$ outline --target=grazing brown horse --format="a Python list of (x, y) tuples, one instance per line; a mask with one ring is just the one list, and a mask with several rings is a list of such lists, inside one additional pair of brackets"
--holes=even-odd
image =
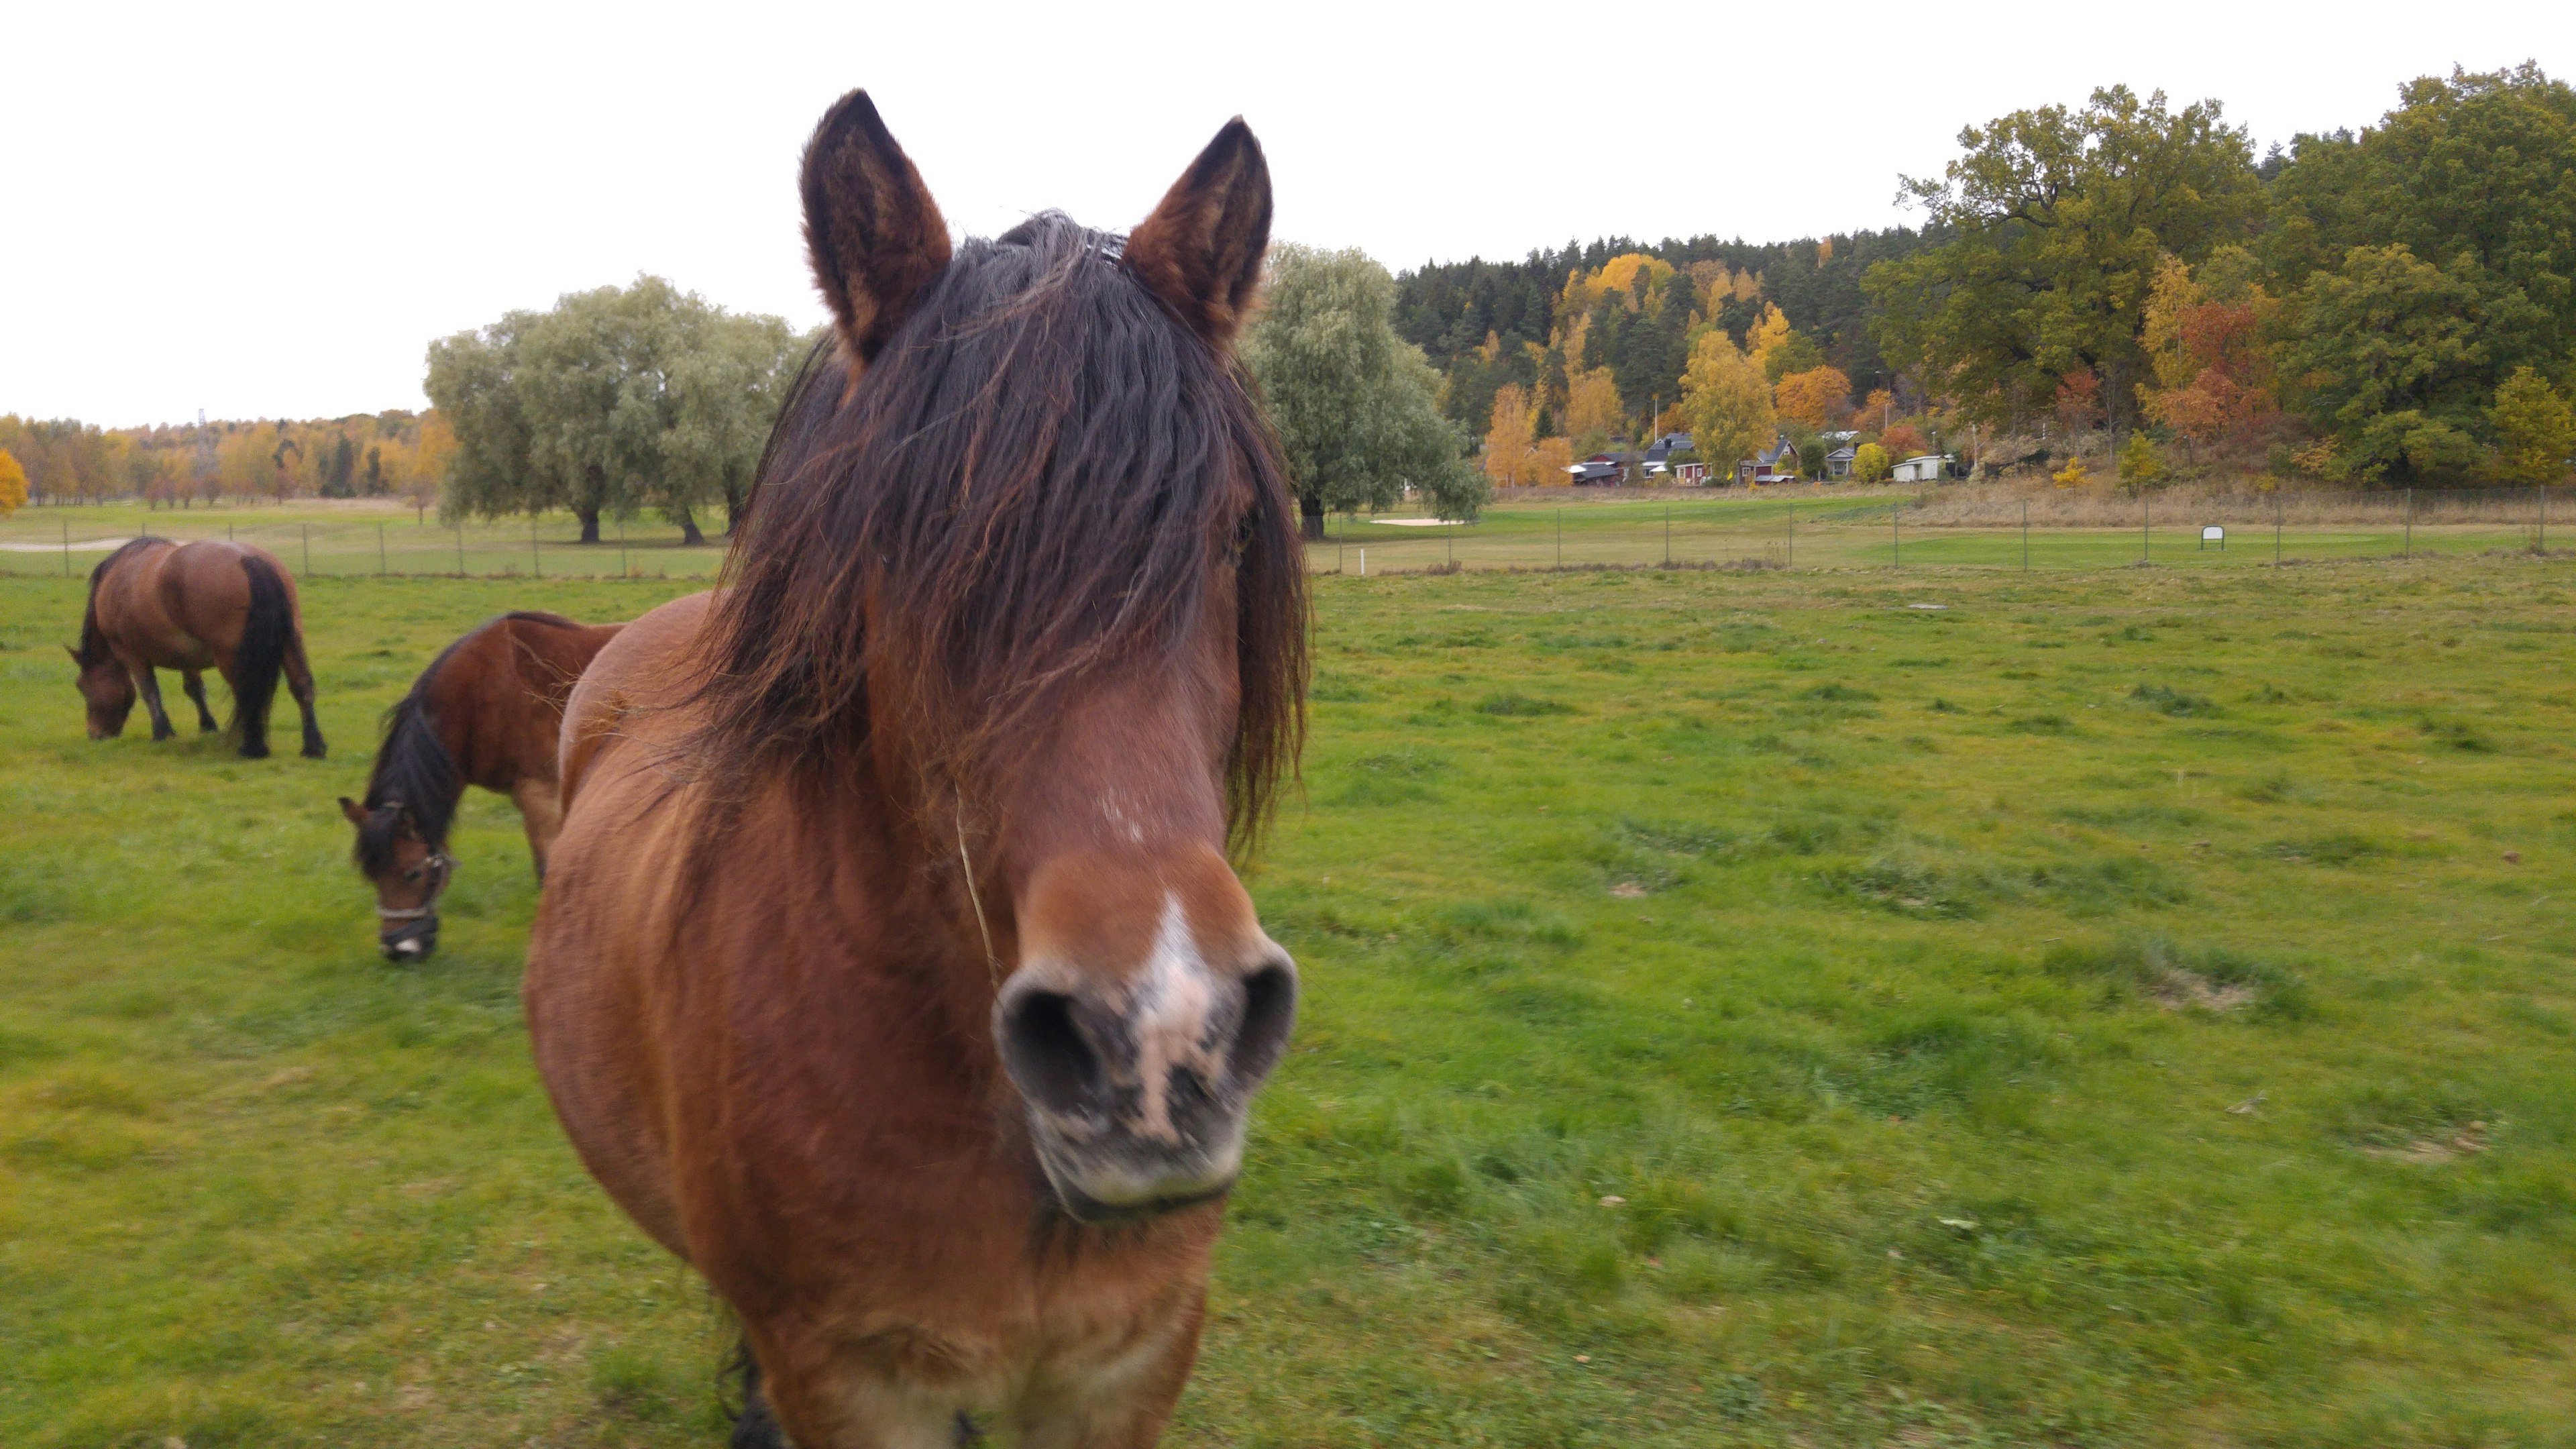
[(550, 612), (520, 610), (486, 622), (445, 647), (388, 714), (362, 803), (340, 796), (341, 810), (356, 829), (355, 861), (376, 887), (381, 949), (389, 961), (421, 961), (434, 953), (438, 931), (437, 905), (456, 868), (446, 843), (456, 808), (468, 784), (509, 796), (520, 810), (538, 878), (544, 878), (547, 853), (560, 824), (557, 779), (558, 738), (566, 699), (583, 670), (623, 625), (589, 626)]
[(119, 736), (139, 691), (149, 713), (156, 741), (176, 734), (162, 703), (155, 669), (178, 669), (204, 732), (215, 730), (200, 674), (211, 666), (231, 686), (242, 757), (268, 756), (267, 719), (281, 672), (302, 713), (304, 757), (322, 759), (326, 749), (315, 718), (313, 679), (303, 646), (297, 590), (282, 563), (264, 549), (226, 541), (175, 542), (147, 536), (124, 544), (93, 569), (80, 645), (72, 650), (92, 740)]
[(1243, 1153), (1248, 1100), (1284, 1052), (1297, 994), (1294, 964), (1262, 930), (1228, 860), (1254, 833), (1301, 736), (1306, 615), (1292, 491), (1230, 342), (1263, 264), (1271, 202), (1263, 155), (1240, 120), (1227, 126), (1124, 244), (1051, 213), (952, 252), (941, 214), (862, 92), (827, 113), (804, 155), (803, 194), (812, 262), (839, 335), (810, 361), (778, 423), (725, 590), (656, 609), (605, 649), (576, 689), (564, 727), (566, 815), (532, 938), (525, 994), (535, 1054), (563, 1124), (594, 1175), (647, 1232), (706, 1276), (742, 1322), (752, 1382), (735, 1444), (928, 1447), (1003, 1428), (1033, 1447), (1153, 1444), (1196, 1358), (1211, 1251)]

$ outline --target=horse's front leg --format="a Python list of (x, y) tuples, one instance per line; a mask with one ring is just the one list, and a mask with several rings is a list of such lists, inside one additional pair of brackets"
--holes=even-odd
[(535, 872), (540, 883), (544, 880), (548, 853), (561, 827), (561, 812), (556, 782), (550, 778), (523, 777), (513, 787), (510, 793), (523, 818), (523, 824), (531, 850)]
[(135, 666), (130, 672), (142, 699), (146, 705), (153, 729), (152, 737), (156, 742), (171, 739), (176, 733), (165, 710), (157, 682), (157, 673), (151, 666)]
[(182, 670), (184, 691), (196, 708), (201, 733), (212, 733), (221, 728), (210, 711), (201, 671), (193, 669)]
[(316, 692), (314, 679), (299, 630), (297, 636), (290, 641), (283, 663), (288, 687), (301, 712), (302, 730), (301, 754), (306, 758), (316, 759), (325, 758), (326, 747), (318, 725), (315, 707)]

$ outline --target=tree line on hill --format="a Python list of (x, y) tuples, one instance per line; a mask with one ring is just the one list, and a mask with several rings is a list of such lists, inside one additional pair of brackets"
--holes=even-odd
[(1967, 129), (1942, 176), (1903, 180), (1926, 225), (1760, 246), (1701, 237), (1646, 247), (1620, 237), (1499, 262), (1432, 263), (1397, 277), (1396, 327), (1440, 372), (1442, 412), (1481, 442), (1482, 468), (1495, 483), (1562, 482), (1569, 461), (1619, 440), (1682, 429), (1720, 470), (1785, 432), (1811, 471), (1829, 431), (1881, 443), (1880, 458), (1969, 445), (1989, 464), (2042, 461), (2125, 436), (2126, 479), (2219, 467), (2356, 483), (2543, 482), (2565, 477), (2576, 423), (2576, 92), (2531, 66), (2415, 80), (2378, 126), (2302, 136), (2262, 158), (2214, 100), (2184, 106), (2110, 86), (2079, 107), (2037, 107)]
[(436, 498), (455, 439), (438, 416), (394, 410), (315, 420), (260, 419), (110, 429), (72, 419), (41, 420), (0, 414), (0, 477), (15, 477), (19, 502), (65, 504), (133, 497), (152, 507), (182, 508), (307, 498), (401, 497), (420, 504)]

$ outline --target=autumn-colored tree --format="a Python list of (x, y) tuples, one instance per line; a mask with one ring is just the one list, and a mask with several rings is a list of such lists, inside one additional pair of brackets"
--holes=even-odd
[(1882, 429), (1892, 425), (1894, 414), (1894, 401), (1891, 392), (1884, 388), (1872, 390), (1857, 411), (1856, 423), (1861, 426), (1876, 426)]
[(2278, 306), (2252, 278), (2255, 265), (2249, 252), (2234, 247), (2221, 249), (2196, 272), (2176, 257), (2165, 256), (2144, 312), (2143, 341), (2155, 378), (2140, 394), (2147, 415), (2199, 445), (2242, 436), (2279, 412), (2273, 387), (2274, 363), (2265, 334)]
[(2167, 471), (2159, 450), (2145, 430), (2132, 430), (2117, 456), (2117, 475), (2125, 490), (2134, 495), (2156, 486), (2165, 479)]
[(2117, 85), (2097, 91), (2081, 109), (2052, 106), (2022, 111), (1961, 132), (1962, 155), (1937, 178), (1907, 179), (1902, 189), (1924, 207), (1937, 245), (1871, 267), (1862, 284), (1877, 306), (1870, 328), (1888, 362), (1960, 401), (1969, 420), (2002, 423), (2031, 406), (2046, 407), (2059, 379), (2080, 370), (2097, 375), (2097, 403), (2122, 430), (2133, 422), (2136, 387), (2148, 373), (2140, 344), (2140, 312), (2160, 258), (2169, 251), (2193, 262), (2252, 233), (2264, 203), (2248, 131), (2226, 125), (2216, 101), (2170, 108), (2162, 92), (2143, 97)]
[(1599, 451), (1624, 428), (1626, 419), (1613, 373), (1605, 367), (1581, 373), (1569, 372), (1564, 429), (1577, 448), (1586, 452)]
[(1720, 329), (1712, 328), (1697, 339), (1683, 380), (1683, 409), (1694, 438), (1694, 449), (1715, 473), (1731, 473), (1736, 463), (1772, 440), (1777, 421), (1770, 389), (1756, 364)]
[(1850, 379), (1839, 368), (1822, 366), (1784, 376), (1775, 387), (1775, 408), (1779, 417), (1801, 424), (1810, 429), (1821, 430), (1843, 419), (1849, 412)]
[(1482, 467), (1495, 486), (1532, 486), (1542, 481), (1537, 475), (1534, 429), (1536, 417), (1528, 405), (1526, 393), (1518, 384), (1506, 384), (1496, 391), (1489, 429), (1485, 437)]
[(5, 449), (0, 449), (0, 517), (7, 517), (25, 504), (28, 498), (28, 480), (25, 470), (14, 455)]
[(1572, 448), (1570, 440), (1562, 436), (1540, 438), (1532, 448), (1532, 465), (1535, 481), (1542, 486), (1571, 486)]
[(2054, 395), (2054, 409), (2060, 429), (2069, 433), (2088, 431), (2102, 422), (2099, 376), (2087, 368), (2079, 368), (2065, 374), (2059, 381)]
[(1892, 463), (1888, 452), (1883, 445), (1876, 443), (1861, 444), (1856, 450), (1852, 468), (1853, 475), (1864, 482), (1879, 482), (1888, 477), (1892, 470)]
[(2051, 476), (2056, 486), (2061, 489), (2071, 489), (2089, 486), (2092, 481), (2088, 468), (2081, 457), (2070, 457), (2065, 467)]
[(1766, 304), (1759, 320), (1748, 332), (1745, 350), (1756, 366), (1768, 370), (1766, 365), (1771, 354), (1789, 343), (1794, 331), (1785, 315), (1776, 304)]
[(2498, 389), (2489, 416), (2499, 438), (2491, 467), (2499, 481), (2530, 485), (2559, 483), (2568, 477), (2570, 452), (2576, 452), (2576, 406), (2529, 366), (2521, 366)]
[(1911, 423), (1899, 423), (1883, 432), (1879, 439), (1879, 445), (1886, 449), (1892, 458), (1900, 461), (1929, 452), (1929, 441), (1922, 432)]

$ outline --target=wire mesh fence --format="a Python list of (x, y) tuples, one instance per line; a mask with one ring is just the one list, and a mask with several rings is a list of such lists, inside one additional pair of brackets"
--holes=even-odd
[(1622, 567), (1773, 569), (1961, 567), (2040, 570), (2095, 569), (2137, 565), (2210, 568), (2348, 559), (2544, 551), (2576, 545), (2576, 500), (2565, 490), (2175, 490), (2141, 496), (1952, 486), (1899, 491), (1794, 487), (1679, 495), (1669, 501), (1508, 505), (1467, 524), (1412, 517), (1336, 517), (1308, 551), (1314, 568), (1350, 574), (1495, 569)]
[[(1461, 571), (1653, 567), (1755, 570), (1883, 568), (2088, 569), (2138, 565), (2215, 569), (2329, 560), (2564, 550), (2576, 544), (2576, 489), (2174, 489), (2138, 497), (2101, 492), (1961, 485), (1886, 490), (1794, 485), (1766, 489), (1675, 490), (1669, 499), (1507, 503), (1468, 523), (1401, 514), (1332, 516), (1307, 550), (1311, 570), (1348, 575)], [(424, 510), (245, 507), (174, 512), (111, 504), (22, 510), (0, 523), (0, 574), (76, 576), (129, 537), (228, 538), (265, 547), (301, 576), (598, 577), (714, 577), (730, 540), (719, 535), (691, 545), (676, 525), (651, 517), (602, 520), (599, 540), (585, 543), (571, 514), (446, 523)]]
[(690, 546), (679, 527), (658, 519), (602, 520), (598, 542), (582, 542), (580, 522), (567, 513), (491, 521), (442, 522), (430, 512), (371, 510), (362, 517), (316, 510), (246, 508), (178, 511), (107, 505), (61, 509), (28, 509), (0, 522), (0, 574), (83, 574), (108, 552), (134, 536), (231, 539), (265, 548), (303, 577), (378, 575), (506, 577), (712, 576), (721, 564), (727, 540), (720, 535)]

